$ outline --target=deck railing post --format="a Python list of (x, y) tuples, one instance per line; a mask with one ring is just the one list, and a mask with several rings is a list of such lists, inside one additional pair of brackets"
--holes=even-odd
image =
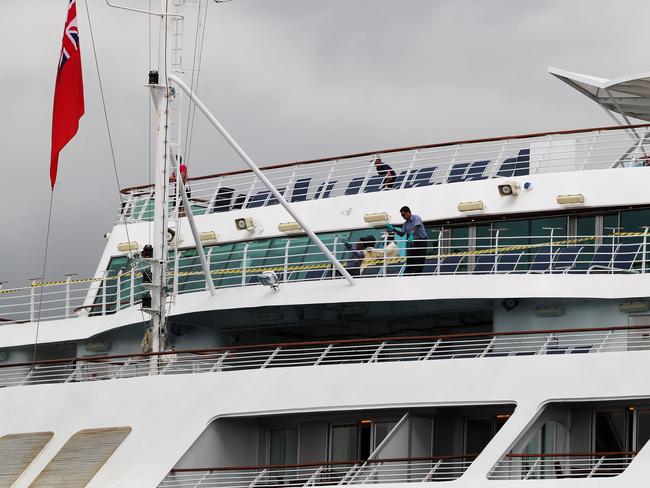
[(135, 296), (135, 287), (136, 269), (134, 265), (132, 263), (130, 274), (130, 289), (129, 293), (130, 297), (129, 302), (130, 306), (134, 306), (135, 299), (134, 294)]
[(288, 281), (289, 253), (289, 252), (291, 241), (292, 240), (288, 239), (285, 245), (284, 254), (283, 278), (283, 281), (286, 282)]
[(246, 284), (247, 273), (246, 272), (248, 255), (248, 251), (249, 243), (246, 243), (244, 247), (242, 259), (241, 274), (241, 286), (245, 286)]
[(71, 296), (71, 282), (73, 274), (66, 274), (65, 293), (65, 318), (70, 318)]
[(30, 291), (30, 322), (34, 322), (35, 320), (35, 289), (38, 283), (37, 279), (33, 279), (31, 282)]
[(398, 189), (404, 189), (411, 175), (411, 173), (417, 159), (420, 150), (419, 148), (414, 151), (414, 152), (413, 156), (406, 171), (405, 175)]
[(650, 227), (646, 226), (644, 226), (643, 240), (642, 247), (642, 273), (645, 273), (646, 267), (646, 263), (647, 241), (648, 231)]
[(123, 271), (124, 270), (120, 269), (117, 275), (116, 280), (116, 312), (119, 312), (121, 308), (121, 287), (122, 281)]
[(106, 305), (107, 297), (108, 275), (108, 270), (106, 270), (103, 274), (102, 300), (101, 309), (101, 313), (102, 315), (106, 315)]

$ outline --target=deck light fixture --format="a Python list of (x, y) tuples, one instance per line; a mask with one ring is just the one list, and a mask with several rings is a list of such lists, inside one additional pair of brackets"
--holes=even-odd
[(556, 199), (557, 203), (561, 205), (569, 205), (584, 204), (585, 200), (584, 195), (580, 194), (567, 194), (563, 195), (558, 195)]
[(289, 233), (290, 232), (297, 232), (302, 231), (302, 227), (296, 222), (287, 222), (283, 223), (279, 223), (277, 227), (279, 232)]
[(631, 301), (625, 301), (618, 304), (619, 310), (624, 313), (641, 313), (648, 312), (649, 308), (647, 301), (635, 300)]
[(199, 239), (203, 242), (211, 241), (215, 241), (218, 240), (219, 235), (213, 231), (209, 231), (205, 232), (199, 233)]
[(276, 292), (279, 287), (280, 281), (278, 277), (274, 271), (264, 271), (258, 275), (259, 280), (262, 285), (270, 287)]
[(516, 181), (506, 181), (498, 186), (498, 191), (501, 196), (516, 196), (519, 194), (520, 188)]
[(564, 315), (564, 307), (560, 305), (547, 305), (535, 307), (534, 312), (535, 315), (541, 317), (556, 317)]
[(371, 224), (385, 224), (389, 222), (390, 218), (389, 214), (385, 212), (380, 212), (376, 213), (372, 213), (364, 214), (364, 222)]
[(138, 242), (132, 241), (128, 242), (124, 242), (117, 245), (117, 250), (120, 252), (125, 252), (134, 251), (138, 250), (140, 246)]
[(252, 231), (255, 227), (254, 223), (252, 218), (237, 218), (239, 219), (235, 219), (235, 225), (237, 230), (241, 230)]
[(457, 207), (459, 212), (463, 212), (482, 211), (485, 207), (483, 201), (473, 201), (469, 202), (460, 202)]

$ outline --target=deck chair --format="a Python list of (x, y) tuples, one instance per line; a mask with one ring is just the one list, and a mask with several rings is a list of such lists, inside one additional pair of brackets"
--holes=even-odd
[(551, 268), (552, 262), (554, 257), (551, 251), (550, 247), (541, 247), (534, 256), (529, 268), (528, 273), (537, 273), (542, 274), (548, 272)]
[(375, 175), (369, 179), (363, 190), (364, 193), (370, 193), (379, 191), (381, 185), (385, 177), (381, 175)]
[(402, 187), (402, 182), (404, 182), (404, 188), (409, 188), (412, 186), (410, 181), (412, 178), (411, 179), (412, 174), (410, 170), (403, 170), (397, 177), (395, 182), (394, 184), (394, 188), (398, 189)]
[(210, 213), (230, 211), (231, 205), (235, 189), (227, 187), (220, 187), (217, 192), (212, 208), (210, 209)]
[(472, 274), (489, 274), (493, 273), (496, 262), (496, 254), (484, 254), (478, 256), (475, 261), (474, 269)]
[(358, 178), (353, 178), (349, 183), (347, 188), (345, 191), (345, 195), (355, 195), (359, 193), (364, 180), (364, 177), (356, 177)]
[(438, 266), (438, 261), (437, 257), (432, 259), (426, 259), (424, 265), (422, 274), (428, 274), (428, 275), (436, 273)]
[(403, 265), (402, 263), (398, 263), (394, 264), (391, 264), (387, 265), (386, 270), (386, 275), (389, 276), (396, 276), (400, 275), (401, 271), (402, 271)]
[(595, 270), (607, 270), (611, 269), (611, 264), (618, 245), (612, 244), (600, 244), (596, 249), (592, 258), (591, 263), (586, 273), (590, 273)]
[(270, 191), (261, 191), (253, 195), (252, 195), (246, 205), (246, 208), (255, 208), (264, 206), (270, 194)]
[(496, 273), (508, 274), (514, 272), (521, 258), (522, 254), (520, 253), (512, 253), (510, 254), (503, 254), (499, 256), (497, 261), (496, 268)]
[(583, 248), (583, 246), (569, 246), (558, 249), (555, 255), (555, 259), (553, 263), (553, 272), (560, 272), (565, 274), (574, 269), (579, 255)]
[(496, 176), (499, 177), (508, 177), (528, 175), (529, 174), (530, 160), (530, 149), (521, 149), (516, 157), (509, 158), (504, 160)]
[(370, 265), (372, 266), (367, 266), (362, 272), (360, 276), (363, 277), (375, 277), (379, 275), (383, 268), (383, 266), (381, 265)]
[(607, 270), (613, 272), (636, 273), (634, 266), (641, 247), (641, 243), (625, 243), (619, 245), (614, 252), (613, 257), (609, 265), (607, 266), (597, 265), (593, 265), (589, 268), (589, 272), (596, 269)]
[(314, 196), (314, 200), (315, 199), (323, 198), (321, 199), (329, 198), (334, 188), (337, 181), (336, 180), (330, 181), (326, 184), (325, 182), (321, 183), (319, 187)]
[(307, 200), (308, 191), (311, 182), (311, 178), (301, 178), (296, 181), (294, 185), (291, 198), (291, 202), (298, 202)]
[(321, 280), (327, 270), (325, 269), (311, 269), (313, 270), (308, 270), (305, 275), (304, 280)]
[[(279, 200), (273, 195), (271, 194), (269, 199), (266, 203), (266, 206), (269, 206), (279, 204)], [(285, 192), (286, 188), (278, 188), (278, 192), (283, 195), (285, 194)]]
[(234, 210), (241, 209), (246, 199), (246, 194), (239, 194), (236, 198), (234, 203), (233, 204), (231, 209)]
[(435, 165), (434, 167), (430, 167), (420, 168), (413, 178), (412, 187), (418, 187), (434, 185), (431, 179), (436, 169)]
[(438, 274), (456, 274), (461, 263), (465, 260), (466, 256), (458, 255), (453, 255), (442, 258), (438, 267)]
[(491, 161), (490, 160), (474, 161), (465, 174), (464, 181), (473, 181), (487, 179), (487, 176), (484, 174), (487, 167)]
[(467, 163), (458, 163), (453, 166), (450, 171), (449, 175), (447, 179), (447, 183), (463, 182), (465, 173), (470, 163), (466, 162)]

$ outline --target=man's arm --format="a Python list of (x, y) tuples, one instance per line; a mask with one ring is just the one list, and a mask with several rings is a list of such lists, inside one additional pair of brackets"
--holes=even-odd
[(395, 233), (399, 235), (400, 236), (404, 236), (405, 234), (405, 232), (390, 224), (387, 225), (387, 230)]

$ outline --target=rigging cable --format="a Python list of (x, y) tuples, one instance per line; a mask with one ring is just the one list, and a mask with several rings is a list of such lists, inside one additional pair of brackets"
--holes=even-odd
[(40, 287), (40, 293), (36, 321), (36, 328), (33, 352), (33, 357), (32, 362), (35, 366), (40, 326), (41, 311), (43, 302), (43, 295), (45, 287), (44, 284), (46, 282), (45, 277), (50, 234), (53, 203), (54, 189), (52, 188), (50, 195), (49, 209), (48, 214), (48, 221), (46, 235), (45, 245), (41, 278), (43, 286)]
[[(201, 16), (201, 8), (202, 2), (199, 0), (198, 7), (196, 22), (196, 28), (194, 42), (192, 63), (190, 85), (191, 90), (194, 91), (194, 85), (197, 49), (199, 39), (201, 22), (200, 24)], [(192, 111), (194, 104), (190, 103), (188, 109), (186, 129), (185, 138), (186, 146), (189, 139), (190, 123)], [(186, 162), (189, 161), (186, 150)], [(207, 4), (206, 9), (207, 11)]]
[[(114, 147), (107, 110), (104, 93), (102, 80), (93, 32), (91, 16), (88, 4), (88, 0), (84, 0), (87, 18), (89, 27), (89, 31), (96, 70), (98, 78), (98, 83), (107, 133), (114, 173), (117, 188), (118, 200), (121, 204), (122, 200), (121, 193), (121, 186), (117, 166)], [(125, 213), (121, 208), (121, 217), (125, 230), (127, 242), (131, 242), (128, 225)], [(131, 264), (131, 280), (135, 280), (135, 264), (133, 252), (130, 248), (128, 252)], [(116, 308), (119, 309), (120, 301), (120, 290), (117, 290), (117, 301)], [(107, 286), (106, 278), (103, 282), (103, 287)], [(145, 322), (144, 313), (141, 311), (143, 322)]]
[[(201, 39), (199, 49), (198, 62), (196, 68), (196, 85), (192, 89), (198, 96), (198, 90), (200, 75), (200, 71), (202, 63), (202, 59), (206, 28), (207, 14), (209, 2), (207, 0), (204, 12), (203, 23), (203, 29), (201, 33)], [(191, 127), (189, 134), (189, 140), (186, 138), (186, 159), (189, 160), (193, 136), (193, 130), (196, 111), (196, 104), (193, 103), (190, 105), (191, 119), (188, 123)]]

